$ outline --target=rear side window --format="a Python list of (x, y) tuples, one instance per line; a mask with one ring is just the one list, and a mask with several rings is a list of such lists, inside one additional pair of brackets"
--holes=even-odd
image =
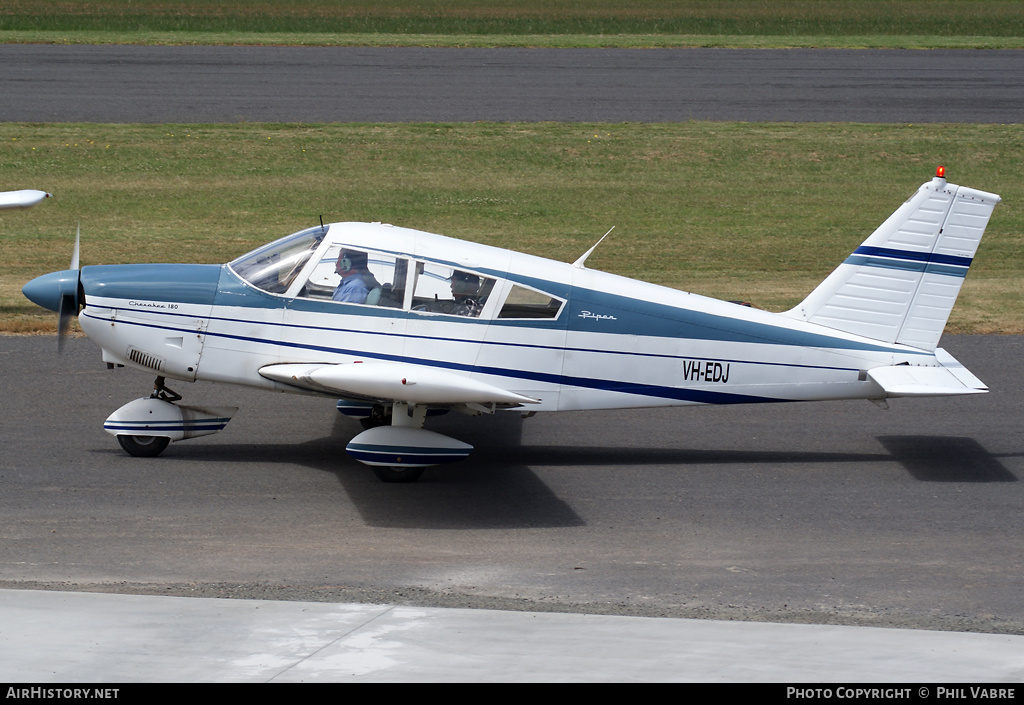
[(479, 317), (495, 284), (495, 280), (470, 271), (457, 269), (436, 263), (417, 263), (415, 286), (413, 296), (413, 311), (445, 314), (475, 318)]
[(558, 316), (564, 301), (545, 293), (515, 284), (511, 289), (498, 315), (498, 319), (552, 319)]

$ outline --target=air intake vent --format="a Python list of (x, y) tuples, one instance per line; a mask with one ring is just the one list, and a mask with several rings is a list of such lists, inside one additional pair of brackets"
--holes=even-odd
[(149, 353), (133, 348), (129, 348), (128, 355), (129, 361), (137, 365), (157, 371), (162, 371), (165, 361)]

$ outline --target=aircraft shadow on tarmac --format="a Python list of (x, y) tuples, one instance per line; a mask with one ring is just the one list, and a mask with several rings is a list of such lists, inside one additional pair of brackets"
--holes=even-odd
[[(719, 450), (691, 450), (676, 448), (609, 448), (523, 447), (516, 450), (514, 460), (527, 466), (664, 465), (751, 465), (774, 464), (828, 464), (850, 462), (899, 462), (916, 480), (931, 482), (1013, 482), (1018, 480), (998, 459), (972, 438), (935, 436), (885, 436), (876, 438), (888, 450), (885, 454), (793, 451)], [(499, 463), (508, 455), (495, 452), (490, 462)], [(485, 449), (477, 455), (481, 460), (489, 454)]]
[(687, 466), (744, 465), (824, 465), (898, 461), (914, 479), (924, 482), (1013, 482), (1018, 480), (998, 459), (973, 438), (913, 435), (876, 437), (886, 452), (868, 453), (863, 452), (719, 450), (677, 448), (522, 445), (522, 421), (514, 416), (480, 430), (456, 417), (442, 424), (461, 425), (463, 438), (478, 447), (468, 460), (456, 464), (431, 468), (416, 484), (384, 484), (344, 453), (344, 443), (353, 434), (354, 421), (339, 416), (330, 435), (296, 444), (223, 444), (215, 442), (178, 446), (174, 454), (187, 462), (276, 463), (298, 465), (333, 474), (368, 525), (398, 528), (466, 529), (497, 528), (549, 528), (581, 526), (587, 523), (536, 474), (535, 468), (600, 468), (606, 473), (610, 467), (643, 468), (644, 472), (685, 472)]
[[(348, 457), (336, 438), (329, 437), (297, 444), (207, 444), (178, 451), (187, 463), (251, 463), (297, 465), (334, 475), (344, 490), (344, 495), (360, 513), (367, 525), (398, 528), (446, 529), (553, 528), (583, 526), (586, 522), (547, 486), (527, 464), (504, 457), (500, 463), (471, 460), (454, 465), (430, 468), (416, 483), (381, 483), (366, 466)], [(165, 458), (153, 460), (168, 461), (179, 454), (165, 453)]]
[(992, 454), (974, 439), (963, 437), (929, 436), (881, 436), (876, 439), (888, 450), (891, 457), (901, 463), (915, 479), (932, 482), (1014, 482), (1018, 479)]

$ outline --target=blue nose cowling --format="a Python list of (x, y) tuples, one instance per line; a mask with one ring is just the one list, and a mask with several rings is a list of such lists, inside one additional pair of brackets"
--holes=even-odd
[(56, 312), (60, 311), (62, 297), (66, 295), (75, 297), (77, 304), (79, 270), (75, 269), (47, 273), (32, 280), (23, 287), (22, 292), (27, 298), (38, 305)]

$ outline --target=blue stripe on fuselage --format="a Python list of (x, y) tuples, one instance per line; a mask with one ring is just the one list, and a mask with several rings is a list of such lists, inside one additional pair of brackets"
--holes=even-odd
[[(885, 352), (893, 349), (882, 343), (855, 342), (828, 335), (796, 330), (781, 326), (717, 315), (671, 305), (655, 303), (626, 296), (576, 287), (571, 289), (570, 300), (557, 319), (504, 319), (484, 320), (453, 315), (435, 317), (448, 323), (548, 330), (566, 327), (570, 330), (605, 334), (676, 338), (718, 342), (736, 342)], [(422, 314), (397, 309), (308, 299), (291, 300), (254, 289), (225, 266), (220, 282), (216, 305), (274, 309), (287, 307), (302, 311), (337, 315), (402, 317), (412, 320), (423, 320)], [(565, 294), (567, 285), (529, 278), (529, 285), (538, 289)], [(614, 320), (581, 318), (583, 311), (614, 316)], [(514, 277), (518, 281), (527, 279)]]
[[(837, 337), (735, 318), (593, 290), (576, 288), (558, 319), (484, 320), (455, 316), (438, 316), (447, 323), (540, 329), (568, 327), (570, 331), (615, 335), (675, 338), (715, 342), (736, 342), (884, 352), (892, 351), (893, 347), (880, 343), (856, 342)], [(247, 284), (225, 265), (201, 265), (150, 264), (146, 265), (102, 265), (82, 268), (82, 280), (87, 296), (162, 301), (272, 310), (290, 307), (328, 315), (401, 317), (422, 321), (418, 313), (389, 308), (355, 305), (306, 299), (292, 300), (256, 289)], [(282, 322), (245, 321), (258, 324), (338, 331), (334, 326), (296, 326)], [(545, 287), (544, 281), (531, 280), (531, 285)], [(585, 311), (604, 318), (583, 317)], [(547, 282), (549, 290), (557, 288), (553, 282)]]
[[(693, 359), (690, 355), (679, 353), (568, 346), (471, 338), (376, 331), (347, 327), (318, 326), (306, 324), (294, 324), (270, 321), (211, 316), (207, 319), (213, 322), (235, 323), (264, 326), (270, 328), (306, 331), (321, 331), (339, 335), (357, 334), (396, 339), (400, 341), (433, 341), (471, 344), (480, 346), (547, 350), (620, 356), (638, 358), (674, 359), (680, 361)], [(812, 365), (795, 363), (756, 361), (726, 358), (715, 358), (722, 362), (754, 364), (775, 367), (797, 367), (811, 369), (845, 370), (852, 368), (823, 365)], [(209, 335), (264, 344), (280, 344), (280, 339), (236, 336), (215, 331)], [(145, 324), (125, 319), (118, 319), (122, 323), (177, 332), (192, 331), (192, 327), (180, 328), (171, 325)], [(191, 320), (195, 318), (194, 314), (161, 311), (149, 313), (157, 313), (168, 319), (183, 318)], [(106, 306), (106, 310), (121, 311), (137, 314), (137, 309)], [(309, 348), (348, 354), (349, 350), (311, 347)], [(95, 320), (107, 320), (91, 316), (87, 310), (82, 314)], [(909, 354), (916, 354), (916, 351), (900, 351)], [(886, 348), (886, 352), (893, 352), (893, 348)]]
[[(760, 403), (786, 401), (774, 398), (687, 388), (682, 388), (603, 379), (579, 377), (555, 373), (467, 364), (441, 360), (428, 360), (416, 357), (329, 346), (230, 334), (208, 330), (205, 336), (273, 346), (385, 361), (408, 363), (468, 373), (478, 373), (516, 379), (534, 381), (567, 387), (585, 388), (634, 395), (700, 403), (719, 404)], [(118, 325), (130, 325), (161, 330), (181, 330), (173, 327), (127, 319), (118, 320)], [(86, 309), (81, 315), (90, 317)], [(762, 364), (751, 360), (750, 364)]]
[[(532, 328), (569, 325), (570, 330), (613, 335), (656, 336), (674, 338), (891, 352), (892, 346), (850, 341), (835, 337), (677, 307), (609, 293), (577, 288), (572, 291), (569, 304), (559, 318), (565, 322), (528, 320), (516, 321), (499, 320), (487, 321), (451, 316), (442, 318), (445, 322), (475, 325), (514, 326)], [(113, 265), (82, 268), (86, 294), (104, 297), (223, 305), (260, 309), (279, 309), (287, 307), (291, 300), (251, 288), (226, 267), (215, 265)], [(771, 398), (574, 376), (515, 369), (487, 367), (397, 355), (224, 333), (209, 329), (206, 335), (261, 344), (382, 360), (420, 364), (467, 373), (478, 373), (566, 386), (701, 403), (743, 403), (777, 401)], [(303, 300), (303, 309), (355, 316), (419, 316), (409, 311)], [(180, 330), (172, 326), (123, 320), (119, 323), (168, 330)], [(310, 329), (315, 327), (254, 320), (247, 323)], [(613, 318), (590, 319), (578, 316), (585, 310)]]

